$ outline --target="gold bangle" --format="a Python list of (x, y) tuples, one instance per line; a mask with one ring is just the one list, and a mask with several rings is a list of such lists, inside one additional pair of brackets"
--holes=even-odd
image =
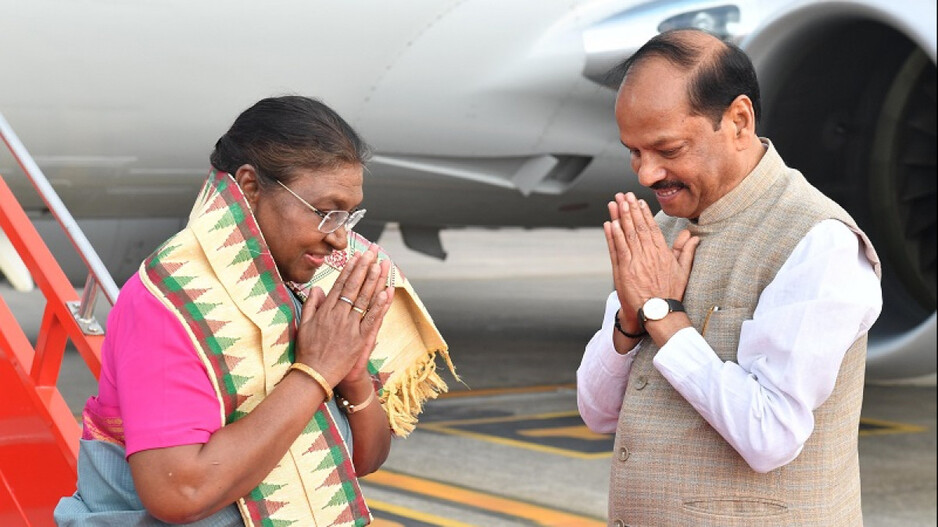
[(321, 374), (311, 367), (302, 363), (296, 362), (291, 365), (289, 369), (292, 370), (297, 370), (305, 374), (317, 382), (325, 392), (325, 400), (330, 400), (333, 396), (333, 390), (329, 385), (325, 378)]
[(366, 400), (361, 403), (353, 404), (343, 397), (339, 397), (338, 400), (340, 408), (348, 414), (352, 414), (361, 411), (373, 402), (375, 398), (375, 392), (373, 389)]

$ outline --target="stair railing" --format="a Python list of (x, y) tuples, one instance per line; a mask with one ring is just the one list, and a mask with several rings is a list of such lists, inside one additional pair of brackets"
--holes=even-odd
[(0, 228), (9, 240), (46, 300), (35, 344), (31, 343), (5, 301), (0, 296), (0, 394), (4, 401), (0, 406), (0, 524), (27, 527), (53, 526), (52, 511), (59, 499), (75, 491), (79, 442), (81, 428), (58, 389), (57, 383), (66, 345), (70, 340), (95, 378), (99, 377), (104, 328), (93, 318), (94, 306), (100, 290), (113, 307), (118, 295), (118, 289), (109, 273), (69, 212), (8, 123), (0, 113), (0, 136), (90, 270), (81, 298), (0, 174)]
[(2, 114), (0, 112), (0, 137), (7, 146), (17, 163), (31, 181), (48, 208), (60, 225), (86, 265), (89, 271), (81, 301), (71, 307), (73, 314), (88, 334), (100, 334), (102, 330), (100, 325), (93, 322), (93, 312), (99, 287), (112, 306), (116, 301), (119, 290), (110, 274), (94, 249), (48, 180)]

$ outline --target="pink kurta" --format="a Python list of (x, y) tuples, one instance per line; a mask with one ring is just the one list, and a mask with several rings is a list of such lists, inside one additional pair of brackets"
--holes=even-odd
[[(127, 281), (108, 317), (107, 334), (102, 347), (102, 364), (98, 396), (89, 398), (85, 410), (102, 418), (120, 418), (123, 423), (124, 440), (127, 457), (140, 450), (206, 443), (212, 433), (221, 427), (220, 405), (205, 367), (199, 359), (183, 326), (173, 314), (145, 289), (137, 274)], [(96, 439), (86, 420), (83, 438)]]

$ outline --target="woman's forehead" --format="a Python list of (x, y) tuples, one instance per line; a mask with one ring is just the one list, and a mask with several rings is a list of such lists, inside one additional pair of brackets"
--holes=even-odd
[(294, 170), (289, 184), (293, 190), (312, 203), (318, 203), (322, 205), (357, 205), (363, 198), (363, 167), (359, 165), (344, 165), (336, 168), (318, 169), (300, 169)]

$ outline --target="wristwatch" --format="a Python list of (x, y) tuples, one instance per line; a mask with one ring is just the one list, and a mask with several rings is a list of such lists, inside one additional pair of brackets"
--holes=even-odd
[(673, 299), (666, 299), (654, 297), (645, 302), (638, 312), (638, 318), (643, 328), (647, 321), (656, 321), (665, 318), (669, 313), (678, 311), (682, 312), (686, 311), (683, 305), (679, 300)]

